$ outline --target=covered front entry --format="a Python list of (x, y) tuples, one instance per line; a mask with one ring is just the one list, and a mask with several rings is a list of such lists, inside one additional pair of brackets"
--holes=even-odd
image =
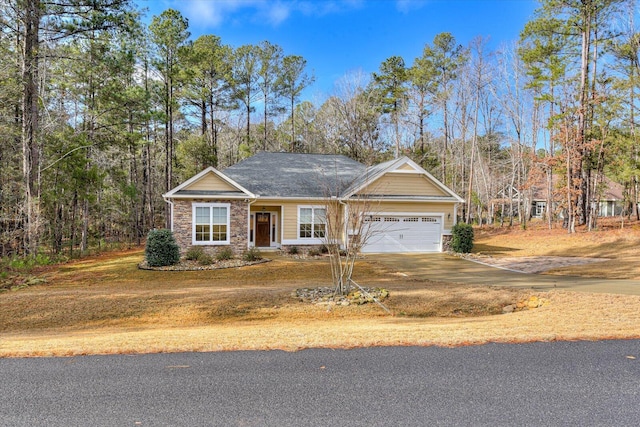
[(378, 215), (367, 218), (371, 231), (370, 236), (362, 251), (372, 253), (381, 252), (440, 252), (442, 235), (442, 216), (425, 216), (417, 214), (415, 216), (401, 215)]
[(279, 224), (278, 219), (280, 218), (281, 208), (278, 206), (252, 206), (250, 218), (250, 238), (251, 246), (259, 248), (275, 248), (280, 247)]

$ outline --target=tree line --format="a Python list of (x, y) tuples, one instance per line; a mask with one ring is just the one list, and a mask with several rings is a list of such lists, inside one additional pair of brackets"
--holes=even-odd
[(160, 195), (209, 165), (222, 169), (262, 150), (343, 154), (369, 164), (406, 154), (466, 199), (460, 219), (527, 224), (531, 208), (530, 199), (537, 186), (544, 185), (549, 226), (562, 210), (569, 232), (581, 224), (597, 226), (597, 201), (605, 176), (625, 186), (626, 214), (638, 216), (638, 144), (635, 130), (640, 40), (632, 19), (637, 13), (635, 2), (618, 0), (543, 0), (518, 40), (490, 51), (488, 38), (478, 37), (463, 47), (450, 32), (438, 33), (410, 63), (398, 55), (387, 58), (374, 73), (352, 72), (337, 80), (334, 91), (317, 103), (301, 98), (315, 80), (304, 57), (285, 53), (281, 47), (266, 40), (244, 46), (228, 46), (216, 34), (190, 38), (188, 19), (170, 8), (143, 25), (140, 13), (130, 0), (1, 0), (0, 9), (0, 256), (34, 254), (43, 249), (72, 255), (115, 242), (139, 242), (150, 229), (166, 225), (169, 209)]

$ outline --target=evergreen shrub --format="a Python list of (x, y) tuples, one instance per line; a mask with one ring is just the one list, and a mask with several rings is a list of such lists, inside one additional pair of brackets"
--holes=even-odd
[(154, 229), (149, 232), (145, 250), (145, 257), (148, 265), (152, 267), (165, 266), (173, 265), (179, 262), (180, 256), (179, 248), (171, 231), (167, 229)]
[(472, 225), (464, 223), (458, 223), (452, 227), (452, 238), (451, 247), (454, 252), (461, 253), (470, 253), (473, 247), (474, 233)]

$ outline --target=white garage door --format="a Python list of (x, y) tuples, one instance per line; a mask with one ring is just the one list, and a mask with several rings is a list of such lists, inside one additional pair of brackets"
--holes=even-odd
[(390, 216), (381, 215), (369, 217), (367, 221), (372, 231), (370, 236), (362, 252), (437, 252), (441, 251), (442, 218), (434, 216)]

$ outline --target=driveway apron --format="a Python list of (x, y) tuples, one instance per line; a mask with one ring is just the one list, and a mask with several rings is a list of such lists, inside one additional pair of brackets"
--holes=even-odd
[(399, 273), (415, 278), (450, 283), (460, 283), (474, 285), (484, 285), (529, 288), (546, 291), (556, 289), (596, 293), (612, 293), (617, 294), (640, 295), (640, 280), (622, 280), (579, 277), (523, 273), (494, 267), (443, 253), (416, 253), (386, 254), (367, 254), (367, 258), (385, 265)]

